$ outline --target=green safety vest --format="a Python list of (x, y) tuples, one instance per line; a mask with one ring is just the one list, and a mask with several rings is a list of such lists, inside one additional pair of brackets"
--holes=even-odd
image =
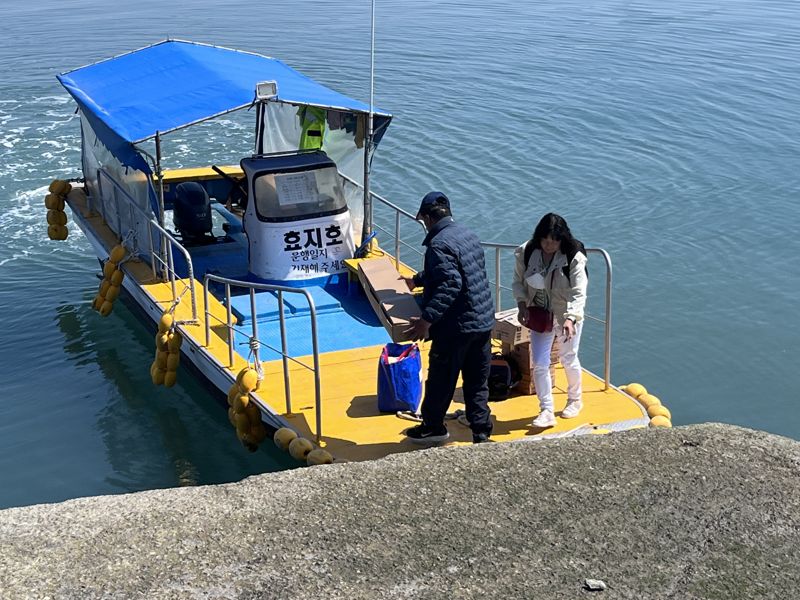
[(298, 114), (302, 131), (299, 144), (299, 150), (314, 150), (322, 148), (325, 128), (326, 116), (326, 111), (321, 108), (309, 106), (304, 106), (299, 109)]

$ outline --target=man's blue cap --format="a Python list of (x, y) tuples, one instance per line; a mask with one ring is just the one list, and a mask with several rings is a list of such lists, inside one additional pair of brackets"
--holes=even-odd
[(415, 219), (420, 219), (422, 215), (426, 214), (436, 207), (445, 207), (450, 211), (450, 202), (446, 195), (437, 191), (431, 191), (423, 197)]

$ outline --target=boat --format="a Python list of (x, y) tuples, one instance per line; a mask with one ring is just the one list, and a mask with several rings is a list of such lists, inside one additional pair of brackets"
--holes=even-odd
[[(304, 464), (373, 459), (418, 448), (403, 435), (415, 414), (380, 413), (376, 400), (376, 371), (381, 350), (391, 339), (386, 317), (376, 306), (363, 276), (369, 261), (389, 261), (397, 275), (413, 273), (415, 257), (400, 256), (411, 236), (424, 234), (424, 226), (412, 214), (369, 189), (371, 159), (393, 118), (390, 113), (332, 90), (271, 57), (200, 43), (171, 39), (60, 74), (58, 78), (77, 104), (82, 145), (80, 178), (53, 181), (45, 201), (49, 236), (55, 240), (67, 238), (70, 226), (65, 207), (100, 261), (102, 277), (93, 305), (102, 318), (123, 298), (155, 335), (154, 360), (149, 369), (154, 385), (174, 386), (178, 377), (200, 377), (219, 397), (243, 446), (252, 451), (269, 439)], [(604, 300), (605, 363), (602, 376), (584, 370), (584, 409), (580, 416), (540, 432), (528, 426), (538, 405), (529, 388), (492, 405), (495, 441), (533, 440), (670, 424), (668, 410), (641, 386), (616, 387), (610, 383), (611, 259), (603, 249), (588, 249), (589, 255), (605, 264)], [(236, 111), (249, 111), (253, 120), (253, 152), (234, 165), (201, 164), (191, 168), (168, 168), (171, 159), (162, 152), (162, 139), (178, 131)], [(497, 350), (519, 351), (520, 326), (502, 319), (503, 280), (515, 243), (484, 242), (493, 276), (498, 314)], [(471, 443), (471, 431), (456, 418), (450, 422), (451, 445)], [(564, 373), (557, 367), (554, 382), (556, 410), (566, 404)], [(458, 414), (460, 388), (453, 400), (451, 416)], [(424, 372), (428, 351), (424, 342), (420, 351)]]

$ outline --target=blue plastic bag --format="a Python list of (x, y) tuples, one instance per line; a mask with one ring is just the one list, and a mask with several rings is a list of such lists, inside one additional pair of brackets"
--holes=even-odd
[(422, 385), (421, 374), (422, 364), (420, 352), (417, 344), (403, 344), (389, 343), (383, 349), (379, 360), (377, 394), (379, 412), (411, 411), (417, 413), (422, 397)]

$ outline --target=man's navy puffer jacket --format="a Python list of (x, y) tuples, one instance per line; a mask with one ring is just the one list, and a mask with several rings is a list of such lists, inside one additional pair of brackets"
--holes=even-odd
[(484, 252), (476, 235), (465, 227), (455, 223), (451, 217), (444, 217), (433, 226), (422, 243), (426, 248), (423, 271), (414, 276), (415, 284), (424, 286), (421, 306), (423, 319), (433, 324), (430, 330), (431, 338), (459, 333), (473, 333), (491, 330), (494, 324), (494, 305), (485, 268)]

